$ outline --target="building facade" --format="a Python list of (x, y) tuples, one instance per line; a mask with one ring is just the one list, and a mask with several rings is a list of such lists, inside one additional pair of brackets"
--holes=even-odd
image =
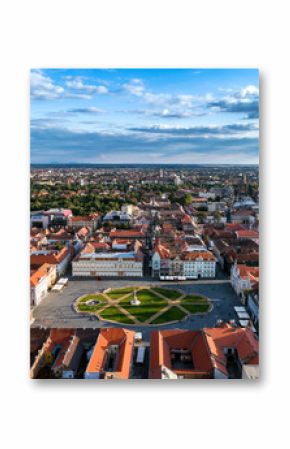
[(160, 251), (156, 247), (152, 257), (152, 277), (161, 277), (171, 276), (184, 277), (187, 279), (210, 278), (214, 278), (216, 274), (216, 260), (213, 254), (208, 251), (185, 252), (178, 256), (171, 258), (169, 252), (162, 249)]
[(136, 253), (134, 252), (107, 252), (105, 253), (98, 253), (80, 254), (72, 263), (72, 276), (92, 277), (96, 276), (105, 277), (143, 277), (143, 257), (141, 252)]
[(84, 227), (88, 227), (93, 231), (97, 228), (98, 224), (99, 218), (98, 214), (92, 214), (88, 216), (69, 216), (68, 219), (67, 224), (69, 228), (74, 230), (78, 230)]
[(250, 267), (246, 265), (238, 264), (233, 264), (231, 271), (231, 284), (233, 288), (238, 295), (244, 296), (245, 291), (251, 290), (252, 286), (258, 284), (259, 280), (259, 267)]

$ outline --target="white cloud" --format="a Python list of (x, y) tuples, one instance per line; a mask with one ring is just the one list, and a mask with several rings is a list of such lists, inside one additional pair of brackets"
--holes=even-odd
[(258, 124), (249, 122), (238, 122), (233, 124), (223, 125), (216, 125), (212, 124), (210, 125), (188, 126), (189, 127), (167, 124), (157, 124), (149, 126), (131, 128), (132, 131), (144, 133), (146, 135), (151, 134), (162, 136), (162, 135), (173, 136), (197, 137), (208, 138), (212, 136), (216, 139), (221, 139), (226, 140), (234, 138), (237, 139), (254, 138), (252, 139), (258, 138), (259, 133)]
[(181, 94), (183, 95), (177, 95), (175, 102), (179, 104), (179, 105), (184, 107), (191, 108), (193, 104), (193, 99), (195, 98), (191, 95), (185, 94)]
[(108, 93), (108, 88), (106, 86), (100, 85), (98, 86), (97, 87), (97, 92), (102, 94), (104, 93)]
[(52, 100), (60, 98), (63, 95), (64, 91), (63, 87), (55, 84), (53, 82), (48, 76), (44, 75), (41, 71), (36, 70), (31, 72), (30, 78), (31, 98), (36, 99)]
[(247, 86), (241, 90), (240, 95), (243, 98), (250, 96), (258, 96), (259, 94), (259, 89), (257, 87), (252, 85), (249, 85)]
[(88, 107), (86, 108), (77, 108), (71, 109), (66, 112), (71, 113), (76, 113), (83, 114), (81, 113), (88, 114), (100, 114), (104, 112), (104, 110), (94, 107)]
[(69, 88), (84, 91), (91, 93), (95, 93), (104, 94), (108, 93), (108, 90), (106, 86), (100, 85), (90, 85), (84, 84), (81, 78), (76, 78), (71, 80), (67, 80), (65, 84)]
[(156, 93), (147, 90), (142, 80), (137, 78), (129, 80), (129, 82), (123, 85), (123, 89), (130, 94), (138, 97), (153, 109), (136, 112), (160, 117), (183, 118), (198, 115), (204, 115), (196, 108), (196, 101), (201, 102), (201, 97), (188, 94), (180, 94), (176, 95), (167, 93)]
[(32, 70), (30, 78), (31, 98), (41, 100), (53, 100), (62, 98), (79, 99), (88, 100), (92, 98), (91, 93), (107, 93), (108, 89), (104, 86), (101, 85), (97, 86), (92, 86), (84, 85), (81, 80), (66, 80), (66, 87), (79, 91), (80, 92), (72, 92), (65, 90), (62, 86), (55, 84), (51, 78), (43, 73), (41, 70)]
[(123, 87), (125, 90), (133, 95), (138, 96), (143, 96), (143, 95), (145, 92), (145, 87), (143, 81), (139, 79), (133, 79), (128, 83), (124, 84)]
[(81, 93), (69, 92), (68, 92), (64, 94), (64, 96), (65, 98), (76, 99), (90, 100), (93, 97), (90, 95)]
[(215, 98), (207, 102), (207, 106), (212, 110), (218, 112), (239, 113), (244, 114), (244, 119), (258, 119), (259, 115), (259, 90), (255, 85), (249, 85), (241, 89), (229, 92), (226, 96), (220, 98)]

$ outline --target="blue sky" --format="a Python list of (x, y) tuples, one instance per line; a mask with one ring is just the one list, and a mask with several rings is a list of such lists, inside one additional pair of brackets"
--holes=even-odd
[(258, 163), (258, 129), (259, 75), (257, 69), (33, 69), (31, 73), (31, 163), (38, 163), (207, 163), (254, 164)]

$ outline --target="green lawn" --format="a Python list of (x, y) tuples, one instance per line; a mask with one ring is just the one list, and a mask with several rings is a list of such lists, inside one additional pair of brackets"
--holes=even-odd
[(100, 315), (104, 320), (115, 321), (120, 323), (129, 324), (134, 324), (134, 321), (133, 321), (128, 317), (125, 315), (115, 307), (108, 307), (101, 312)]
[[(155, 287), (150, 290), (147, 288), (136, 289), (137, 296), (141, 303), (139, 306), (133, 306), (129, 303), (133, 298), (134, 287), (128, 287), (126, 288), (115, 289), (106, 294), (112, 299), (118, 300), (124, 296), (130, 294), (127, 298), (120, 300), (118, 304), (132, 315), (141, 323), (145, 322), (169, 304), (167, 300), (157, 296), (154, 292), (163, 294), (169, 300), (176, 300), (180, 298), (182, 293), (176, 290), (164, 288)], [(100, 293), (95, 293), (86, 295), (78, 301), (77, 308), (80, 312), (84, 312), (97, 313), (108, 304), (108, 300)], [(182, 305), (190, 314), (207, 312), (210, 308), (210, 304), (206, 298), (194, 294), (190, 294), (180, 301)], [(109, 306), (100, 312), (100, 317), (105, 320), (128, 324), (134, 324), (134, 321), (129, 318), (120, 310), (114, 306)], [(169, 310), (160, 316), (150, 324), (163, 324), (172, 321), (178, 321), (184, 318), (187, 314), (175, 306), (172, 306)], [(95, 305), (85, 303), (90, 300), (96, 300), (101, 302)]]
[(121, 300), (118, 304), (125, 308), (128, 307), (133, 307), (133, 309), (137, 309), (139, 307), (146, 307), (153, 305), (157, 306), (159, 308), (165, 307), (168, 303), (167, 301), (150, 293), (151, 292), (143, 292), (143, 291), (137, 293), (137, 298), (140, 300), (141, 304), (140, 306), (131, 306), (130, 302), (133, 298), (133, 295), (130, 296)]
[(159, 297), (149, 290), (144, 289), (137, 292), (136, 291), (138, 299), (140, 300), (142, 304), (150, 304), (152, 303), (157, 304), (157, 303), (161, 305), (163, 304), (167, 304), (167, 301)]
[[(88, 294), (79, 300), (77, 305), (77, 309), (81, 312), (95, 312), (97, 311), (106, 305), (106, 302), (103, 296), (99, 294)], [(87, 300), (88, 302), (89, 300), (93, 300), (100, 301), (100, 303), (98, 304), (86, 304)]]
[(195, 295), (187, 295), (181, 300), (182, 306), (184, 303), (191, 304), (208, 304), (208, 300), (204, 297)]
[(209, 309), (209, 304), (183, 304), (182, 302), (182, 305), (188, 312), (192, 314), (199, 313), (204, 313), (208, 311)]
[(162, 314), (149, 324), (163, 324), (167, 322), (174, 321), (179, 321), (185, 317), (186, 315), (186, 313), (185, 313), (177, 307), (176, 306), (172, 306), (169, 310)]
[(126, 288), (122, 289), (116, 289), (109, 292), (105, 294), (110, 297), (110, 298), (114, 300), (114, 299), (118, 299), (123, 296), (125, 295), (133, 292), (133, 288)]
[(77, 309), (81, 312), (96, 312), (102, 308), (103, 308), (105, 304), (104, 303), (95, 305), (90, 305), (82, 303), (80, 303), (79, 305), (78, 303)]
[(89, 300), (96, 300), (104, 302), (104, 297), (100, 294), (89, 294), (83, 297), (79, 300), (79, 303), (81, 303), (85, 302)]
[(179, 298), (182, 294), (182, 293), (175, 290), (168, 289), (156, 287), (154, 288), (152, 288), (152, 290), (163, 295), (167, 298), (171, 300), (175, 300)]
[(133, 295), (120, 301), (119, 304), (122, 307), (135, 317), (141, 322), (144, 322), (168, 304), (167, 301), (162, 299), (163, 298), (158, 297), (151, 292), (147, 290), (142, 290), (137, 292), (137, 296), (141, 303), (139, 306), (132, 306), (129, 302), (133, 299)]
[[(122, 307), (126, 310), (132, 315), (140, 322), (144, 322), (164, 307), (160, 307), (160, 305), (153, 304), (149, 305), (147, 303), (146, 307), (145, 305), (137, 306), (128, 306), (124, 307), (122, 304)], [(164, 308), (167, 305), (165, 304)]]

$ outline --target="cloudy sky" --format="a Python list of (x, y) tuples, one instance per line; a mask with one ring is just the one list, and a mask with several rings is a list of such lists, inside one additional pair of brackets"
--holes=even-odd
[(258, 106), (259, 98), (258, 71), (253, 69), (83, 69), (36, 69), (31, 71), (31, 163), (203, 163), (258, 164)]

